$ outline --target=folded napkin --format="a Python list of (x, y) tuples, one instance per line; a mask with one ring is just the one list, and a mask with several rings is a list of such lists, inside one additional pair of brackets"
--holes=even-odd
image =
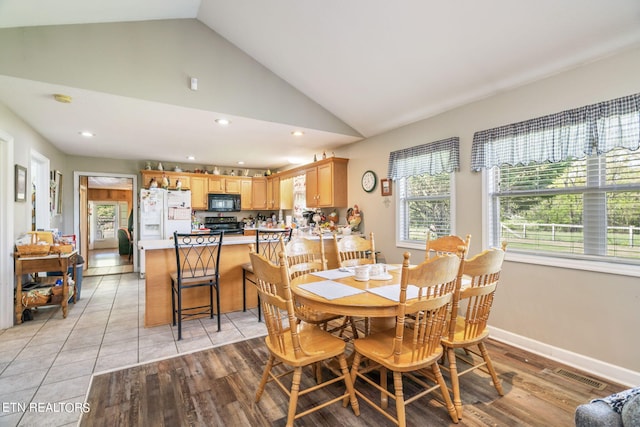
[(302, 289), (315, 294), (329, 300), (335, 299), (358, 294), (364, 292), (364, 290), (358, 289), (353, 287), (329, 280), (316, 282), (299, 285), (298, 288)]
[(334, 280), (352, 276), (353, 276), (355, 271), (347, 269), (333, 269), (329, 270), (319, 271), (311, 273), (316, 276), (321, 277), (325, 279)]
[[(374, 288), (367, 289), (366, 291), (396, 302), (399, 302), (401, 284), (393, 284)], [(419, 288), (414, 285), (407, 285), (407, 300), (417, 298), (419, 292)]]

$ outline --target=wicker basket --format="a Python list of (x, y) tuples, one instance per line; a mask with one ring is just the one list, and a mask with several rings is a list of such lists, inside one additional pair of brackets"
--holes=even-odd
[(41, 256), (48, 255), (51, 247), (51, 245), (47, 244), (31, 244), (27, 245), (17, 245), (16, 248), (17, 252), (20, 257)]
[(35, 289), (30, 291), (22, 292), (22, 303), (23, 307), (34, 307), (44, 305), (48, 303), (50, 299), (51, 295), (51, 291), (43, 289)]
[(67, 254), (72, 252), (73, 250), (73, 246), (69, 244), (69, 245), (65, 244), (61, 244), (59, 245), (55, 245), (51, 246), (50, 251), (52, 253)]

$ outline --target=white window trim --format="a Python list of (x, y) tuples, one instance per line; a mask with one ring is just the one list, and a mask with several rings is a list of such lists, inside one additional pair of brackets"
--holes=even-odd
[[(606, 273), (627, 276), (640, 277), (640, 267), (634, 265), (591, 260), (587, 260), (564, 257), (555, 257), (539, 255), (518, 253), (511, 251), (507, 248), (505, 259), (507, 261), (570, 269)], [(488, 182), (490, 170), (484, 169), (482, 172), (482, 243), (485, 248), (490, 245), (488, 241), (489, 231), (490, 226), (489, 221), (489, 210), (490, 206), (489, 201)]]
[[(450, 172), (450, 214), (451, 234), (456, 235), (456, 207), (457, 203), (456, 192), (456, 172)], [(426, 242), (421, 243), (416, 243), (405, 241), (400, 239), (401, 234), (400, 225), (401, 221), (396, 220), (396, 228), (395, 233), (396, 243), (396, 247), (401, 248), (424, 250), (426, 249)], [(401, 191), (395, 191), (394, 197), (396, 213), (395, 211), (396, 218), (400, 218), (401, 203), (399, 195)]]

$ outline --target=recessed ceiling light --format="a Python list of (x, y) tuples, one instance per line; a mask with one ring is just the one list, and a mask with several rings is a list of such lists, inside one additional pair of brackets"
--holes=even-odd
[(292, 131), (291, 134), (296, 137), (300, 137), (304, 135), (304, 132), (300, 130), (294, 130), (296, 131)]
[(188, 160), (195, 160), (195, 157), (192, 155), (190, 155), (185, 158)]
[(87, 131), (80, 131), (79, 134), (84, 137), (90, 138), (95, 136), (95, 134), (91, 132)]
[(243, 161), (238, 161), (237, 164), (239, 165), (243, 165), (246, 163)]
[(222, 126), (229, 125), (231, 123), (230, 120), (223, 118), (222, 118), (214, 120), (220, 125), (224, 125)]

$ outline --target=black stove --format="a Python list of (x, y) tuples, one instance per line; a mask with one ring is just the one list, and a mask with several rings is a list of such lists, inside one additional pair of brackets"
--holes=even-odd
[(220, 216), (214, 217), (205, 217), (205, 227), (214, 230), (219, 231), (223, 231), (227, 234), (242, 234), (243, 232), (242, 224), (238, 222), (236, 217), (228, 216), (230, 217)]

